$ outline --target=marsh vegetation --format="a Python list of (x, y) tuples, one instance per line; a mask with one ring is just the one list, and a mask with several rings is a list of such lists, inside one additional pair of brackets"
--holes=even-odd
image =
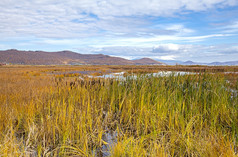
[[(136, 66), (130, 67), (106, 66), (90, 67), (84, 66), (60, 67), (2, 66), (0, 70), (0, 156), (127, 156), (238, 156), (238, 99), (237, 95), (238, 85), (237, 67), (178, 67)], [(124, 79), (89, 77), (85, 74), (66, 73), (57, 73), (69, 71), (99, 71), (103, 73), (125, 71)], [(200, 72), (195, 74), (160, 76), (149, 75), (147, 74), (161, 70), (178, 70), (183, 68), (183, 71)], [(135, 79), (130, 75), (137, 75)], [(99, 72), (93, 75), (100, 75)], [(230, 71), (234, 73), (224, 73)]]

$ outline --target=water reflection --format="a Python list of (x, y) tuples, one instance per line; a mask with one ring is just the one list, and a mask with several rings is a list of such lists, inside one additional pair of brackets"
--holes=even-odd
[(110, 150), (114, 147), (117, 142), (117, 135), (118, 137), (117, 131), (108, 131), (107, 133), (103, 134), (102, 139), (104, 142), (104, 143), (101, 148), (99, 148), (95, 151), (93, 151), (94, 156), (103, 157), (107, 157), (111, 155), (110, 152)]
[[(145, 76), (149, 76), (153, 75), (155, 77), (166, 77), (170, 76), (174, 75), (173, 76), (183, 75), (194, 74), (198, 74), (193, 72), (176, 71), (175, 71), (160, 71), (156, 73), (149, 73), (145, 74)], [(100, 76), (95, 76), (89, 75), (89, 77), (104, 78), (111, 78), (126, 79), (125, 72), (120, 72), (118, 73), (113, 73), (107, 74)], [(126, 75), (129, 76), (131, 78), (137, 78), (137, 76), (132, 74), (133, 75)]]

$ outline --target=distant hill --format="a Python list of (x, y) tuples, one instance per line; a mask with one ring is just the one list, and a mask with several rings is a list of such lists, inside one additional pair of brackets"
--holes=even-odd
[(43, 51), (22, 51), (14, 49), (9, 49), (11, 50), (0, 51), (0, 65), (4, 65), (6, 63), (16, 64), (31, 65), (78, 65), (82, 64), (103, 65), (166, 65), (164, 64), (173, 65), (179, 64), (182, 65), (208, 65), (212, 66), (227, 65), (238, 65), (238, 61), (220, 62), (204, 63), (189, 61), (184, 62), (176, 60), (154, 60), (150, 58), (144, 58), (133, 60), (128, 60), (123, 58), (110, 56), (101, 54), (82, 54), (70, 51), (47, 52)]
[(185, 61), (187, 62), (183, 62), (182, 65), (206, 65), (208, 63), (203, 63), (190, 61)]
[(226, 66), (238, 65), (238, 61), (234, 61), (224, 62), (219, 62), (205, 63), (196, 62), (190, 61), (185, 61), (187, 62), (183, 62), (182, 65), (202, 65), (217, 66), (223, 66), (228, 65)]
[(140, 58), (142, 59), (133, 60), (133, 62), (137, 65), (165, 65), (164, 63), (148, 58)]
[(175, 64), (184, 65), (202, 65), (217, 66), (226, 66), (224, 65), (231, 66), (238, 65), (238, 61), (232, 61), (224, 62), (220, 62), (204, 63), (200, 62), (186, 61), (185, 62), (176, 60), (158, 60), (156, 61), (160, 61), (169, 65), (177, 65)]
[(12, 49), (13, 50), (0, 51), (0, 62), (6, 63), (19, 64), (31, 64), (35, 65), (40, 64), (46, 64), (44, 65), (51, 64), (64, 64), (65, 61), (66, 63), (68, 59), (65, 59), (59, 56), (55, 56), (53, 53), (49, 53), (41, 51), (20, 51)]
[(137, 60), (128, 60), (123, 58), (117, 57), (112, 57), (107, 55), (99, 54), (80, 54), (75, 52), (69, 51), (50, 52), (38, 51), (21, 51), (13, 49), (10, 50), (0, 51), (0, 63), (22, 64), (25, 65), (58, 65), (67, 64), (74, 65), (83, 64), (104, 65), (148, 65), (157, 64), (162, 65), (163, 63), (147, 58), (145, 58)]
[(172, 65), (181, 64), (184, 62), (177, 60), (165, 60), (157, 59), (155, 60), (163, 63), (164, 63), (168, 65)]
[(210, 65), (238, 65), (238, 61), (231, 61), (227, 62), (214, 62), (207, 64)]
[(182, 65), (193, 65), (198, 64), (192, 61), (187, 61), (182, 63), (184, 64)]
[(49, 52), (52, 53), (56, 56), (60, 57), (61, 58), (68, 59), (68, 62), (65, 64), (86, 64), (103, 65), (130, 65), (135, 64), (131, 61), (123, 58), (117, 57), (112, 57), (107, 55), (99, 54), (80, 54), (75, 52), (67, 51), (62, 51), (58, 52)]

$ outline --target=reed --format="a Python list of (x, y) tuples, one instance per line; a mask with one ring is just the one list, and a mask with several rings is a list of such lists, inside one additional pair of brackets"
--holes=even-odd
[[(0, 68), (0, 156), (102, 156), (106, 154), (113, 156), (238, 156), (238, 100), (237, 95), (238, 85), (237, 80), (227, 81), (228, 76), (223, 74), (202, 74), (178, 76), (173, 75), (166, 77), (155, 77), (151, 75), (138, 74), (136, 79), (130, 75), (126, 75), (125, 79), (109, 79), (84, 77), (84, 81), (76, 75), (64, 76), (59, 74), (53, 75), (47, 73), (54, 70), (54, 68), (21, 68)], [(75, 67), (66, 67), (65, 72), (69, 69), (74, 70)]]

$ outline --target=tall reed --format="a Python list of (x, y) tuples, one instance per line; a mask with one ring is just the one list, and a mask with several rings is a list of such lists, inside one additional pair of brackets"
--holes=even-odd
[[(137, 75), (137, 78), (128, 76), (124, 79), (116, 79), (86, 78), (81, 80), (76, 77), (68, 78), (62, 77), (51, 77), (39, 75), (26, 76), (16, 73), (20, 77), (14, 76), (11, 77), (3, 72), (0, 79), (6, 84), (1, 84), (0, 102), (0, 156), (100, 156), (105, 154), (105, 145), (109, 148), (107, 153), (113, 156), (236, 156), (238, 153), (238, 100), (237, 95), (238, 85), (232, 87), (223, 75), (215, 74), (204, 74), (177, 76), (173, 75), (166, 77), (155, 77), (152, 75)], [(109, 134), (115, 138), (114, 142), (110, 143), (106, 136)]]

